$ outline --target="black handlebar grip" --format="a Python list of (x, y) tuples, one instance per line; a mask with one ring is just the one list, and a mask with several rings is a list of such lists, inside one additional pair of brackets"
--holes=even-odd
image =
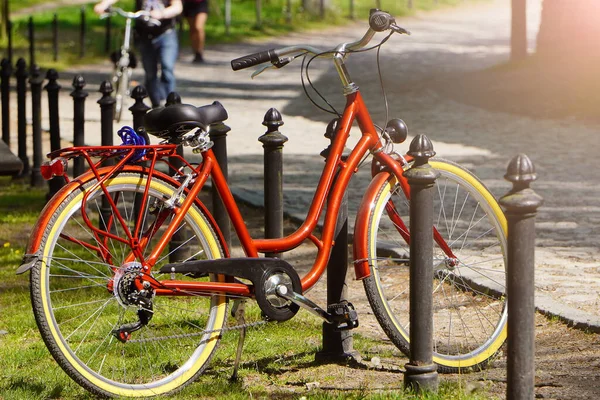
[(372, 29), (377, 32), (381, 32), (387, 30), (395, 21), (393, 17), (388, 13), (384, 11), (372, 9), (369, 18), (369, 24)]
[(278, 57), (274, 49), (264, 51), (260, 52), (238, 58), (231, 61), (231, 66), (234, 71), (254, 66), (268, 61), (274, 62), (278, 62)]

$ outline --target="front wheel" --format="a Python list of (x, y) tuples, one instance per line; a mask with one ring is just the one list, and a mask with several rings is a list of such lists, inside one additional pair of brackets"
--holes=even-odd
[(124, 68), (114, 75), (113, 79), (115, 103), (114, 106), (114, 119), (116, 122), (120, 122), (122, 115), (123, 109), (123, 105), (126, 99), (129, 95), (129, 89), (131, 70), (130, 68)]
[[(434, 225), (452, 252), (445, 251), (434, 241), (433, 272), (433, 358), (440, 372), (453, 372), (484, 368), (505, 342), (507, 317), (506, 296), (506, 221), (503, 213), (491, 193), (473, 174), (454, 163), (432, 159), (430, 163), (440, 174), (434, 185)], [(390, 339), (408, 356), (410, 348), (409, 303), (409, 271), (410, 249), (402, 234), (407, 235), (406, 227), (410, 226), (408, 201), (393, 175), (379, 187), (368, 220), (368, 253), (371, 275), (364, 280), (367, 297), (380, 324)], [(404, 221), (404, 227), (397, 217)]]
[[(96, 180), (71, 188), (62, 201), (42, 215), (51, 215), (37, 232), (41, 239), (38, 251), (42, 258), (31, 270), (31, 294), (35, 317), (42, 336), (53, 357), (68, 375), (83, 387), (100, 396), (137, 397), (153, 396), (174, 392), (191, 382), (206, 368), (217, 347), (226, 318), (227, 298), (223, 295), (204, 293), (190, 293), (186, 296), (166, 296), (147, 291), (143, 302), (139, 301), (144, 291), (136, 290), (134, 282), (141, 272), (141, 265), (135, 260), (131, 261), (132, 249), (127, 244), (99, 233), (89, 227), (105, 227), (106, 231), (121, 238), (127, 237), (126, 231), (133, 232), (138, 219), (136, 215), (142, 214), (140, 231), (149, 239), (148, 250), (153, 247), (174, 215), (166, 202), (176, 190), (172, 183), (154, 175), (149, 183), (146, 173), (120, 173), (106, 181), (106, 192), (99, 188)], [(158, 271), (163, 264), (193, 259), (210, 259), (222, 257), (224, 248), (201, 207), (191, 206), (177, 232), (185, 233), (180, 244), (171, 243), (157, 261), (153, 271)], [(119, 340), (115, 330), (142, 320), (140, 313), (150, 319), (126, 340)], [(107, 194), (111, 197), (118, 210), (106, 209)], [(212, 275), (201, 279), (224, 280), (222, 276)], [(128, 229), (116, 221), (117, 210)], [(145, 188), (149, 185), (147, 202), (142, 204)], [(169, 278), (156, 273), (153, 277), (159, 280)], [(192, 279), (178, 276), (177, 279)]]

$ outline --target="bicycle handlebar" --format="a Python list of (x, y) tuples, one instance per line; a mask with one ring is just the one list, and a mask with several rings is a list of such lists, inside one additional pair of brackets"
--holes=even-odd
[(281, 57), (291, 54), (309, 53), (321, 57), (332, 57), (336, 54), (344, 53), (350, 51), (358, 50), (365, 47), (371, 40), (375, 33), (388, 30), (392, 30), (397, 33), (410, 35), (409, 31), (396, 25), (395, 20), (389, 13), (376, 9), (372, 9), (370, 13), (368, 30), (362, 38), (353, 42), (343, 43), (335, 47), (333, 50), (323, 51), (311, 46), (305, 45), (297, 45), (263, 51), (237, 58), (231, 61), (232, 70), (236, 71), (264, 63), (269, 62), (278, 67), (282, 67), (291, 61), (291, 59), (286, 59), (282, 60)]
[(129, 12), (122, 9), (118, 7), (110, 7), (105, 10), (105, 13), (100, 16), (101, 19), (103, 19), (116, 14), (120, 15), (128, 19), (136, 19), (141, 18), (148, 22), (149, 24), (157, 26), (161, 26), (161, 21), (150, 17), (150, 13), (144, 10), (140, 10), (136, 12)]

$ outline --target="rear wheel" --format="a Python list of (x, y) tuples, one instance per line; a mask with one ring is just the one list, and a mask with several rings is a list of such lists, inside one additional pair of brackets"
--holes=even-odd
[[(431, 164), (440, 174), (434, 185), (434, 225), (450, 248), (455, 258), (449, 256), (434, 241), (433, 325), (434, 362), (438, 363), (438, 371), (445, 372), (483, 368), (505, 342), (507, 316), (505, 283), (506, 279), (506, 220), (495, 199), (480, 181), (468, 171), (451, 162), (432, 159)], [(379, 189), (368, 222), (368, 252), (372, 275), (363, 281), (367, 295), (377, 318), (387, 335), (404, 353), (409, 354), (409, 270), (410, 248), (399, 232), (405, 230), (394, 216), (399, 216), (409, 228), (409, 203), (394, 177), (390, 177)]]
[[(108, 230), (118, 237), (126, 237), (122, 224), (111, 223), (112, 212), (103, 211), (104, 192), (96, 187), (95, 180), (72, 190), (56, 208), (46, 225), (39, 230), (42, 261), (37, 263), (31, 274), (31, 292), (36, 320), (45, 343), (60, 366), (79, 384), (96, 394), (105, 396), (138, 397), (159, 395), (176, 391), (192, 381), (205, 369), (216, 349), (226, 319), (227, 299), (223, 294), (191, 293), (187, 296), (154, 296), (151, 289), (142, 303), (136, 300), (142, 293), (131, 284), (140, 273), (140, 263), (127, 259), (132, 250), (127, 244), (96, 233), (86, 223), (82, 209), (93, 226), (111, 226)], [(182, 243), (170, 245), (159, 258), (154, 271), (167, 263), (195, 259), (210, 259), (223, 257), (223, 247), (201, 209), (193, 205), (177, 232), (184, 232)], [(129, 230), (133, 232), (145, 187), (148, 182), (147, 175), (140, 173), (123, 173), (108, 180), (106, 186)], [(148, 200), (143, 208), (142, 231), (149, 232), (162, 215), (166, 220), (151, 238), (147, 250), (152, 248), (173, 216), (165, 204), (177, 188), (154, 175), (150, 183)], [(140, 321), (140, 309), (151, 319), (124, 342), (117, 339), (115, 329)], [(203, 280), (223, 280), (222, 276), (211, 275)], [(153, 277), (159, 280), (165, 278), (156, 272)], [(84, 208), (84, 194), (89, 194)], [(178, 276), (177, 279), (192, 279)]]

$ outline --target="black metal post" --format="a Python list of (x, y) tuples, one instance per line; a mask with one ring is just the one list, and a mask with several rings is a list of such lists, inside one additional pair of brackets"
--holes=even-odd
[(113, 146), (113, 126), (114, 108), (115, 100), (111, 94), (113, 90), (111, 82), (105, 79), (100, 86), (99, 91), (102, 95), (100, 99), (96, 102), (100, 105), (101, 117), (101, 146)]
[(428, 163), (429, 158), (435, 155), (431, 141), (424, 135), (418, 135), (413, 140), (410, 145), (408, 154), (414, 157), (414, 165), (404, 173), (410, 186), (410, 272), (410, 355), (409, 362), (405, 366), (404, 387), (417, 392), (438, 392), (438, 379), (437, 366), (433, 362), (433, 301), (432, 296), (433, 280), (433, 189), (435, 181), (440, 174)]
[[(169, 243), (169, 262), (178, 262), (187, 259), (191, 254), (191, 249), (187, 248), (184, 244), (189, 234), (185, 230), (185, 228), (180, 228), (173, 234)], [(185, 165), (181, 159), (177, 157), (169, 157), (169, 162), (171, 167), (169, 172), (171, 176), (177, 176), (181, 168)], [(174, 105), (181, 104), (181, 98), (179, 94), (175, 92), (172, 92), (168, 94), (166, 101), (165, 107), (169, 107)], [(183, 157), (183, 146), (178, 146), (176, 151), (178, 156)]]
[[(111, 94), (113, 91), (112, 84), (108, 81), (103, 81), (100, 86), (99, 91), (102, 95), (100, 99), (96, 102), (100, 105), (101, 113), (100, 119), (101, 125), (101, 146), (113, 146), (113, 129), (114, 107), (115, 100)], [(107, 198), (103, 196), (100, 213), (101, 213), (100, 229), (104, 230), (108, 230), (107, 224), (110, 219), (112, 212), (112, 210)], [(114, 165), (114, 159), (109, 159), (103, 162), (105, 166)]]
[[(152, 108), (145, 104), (143, 99), (149, 96), (144, 86), (138, 85), (132, 91), (131, 96), (135, 101), (133, 105), (129, 109), (133, 116), (133, 128), (136, 132), (138, 134), (144, 137), (146, 144), (151, 144), (147, 133), (143, 125), (145, 113)], [(136, 196), (134, 203), (134, 215), (138, 216), (145, 211), (143, 209), (144, 207), (142, 201), (143, 200), (141, 196)], [(169, 258), (171, 262), (182, 261), (183, 259), (177, 260), (173, 258)]]
[(35, 63), (31, 67), (31, 76), (29, 80), (31, 88), (32, 114), (32, 138), (33, 154), (31, 176), (31, 186), (39, 187), (44, 185), (44, 180), (41, 174), (40, 170), (43, 156), (42, 145), (41, 118), (41, 104), (43, 77), (41, 77), (40, 68)]
[[(88, 93), (82, 89), (87, 85), (82, 75), (76, 75), (73, 79), (72, 85), (74, 89), (70, 94), (73, 99), (73, 145), (77, 147), (85, 145), (85, 101)], [(82, 174), (85, 168), (84, 164), (85, 160), (78, 156), (74, 161), (73, 170), (73, 176), (78, 176)]]
[(534, 388), (535, 366), (534, 360), (535, 350), (534, 258), (535, 246), (535, 219), (537, 208), (543, 204), (543, 199), (530, 188), (530, 183), (537, 179), (534, 165), (526, 155), (521, 154), (516, 156), (509, 162), (505, 179), (513, 183), (512, 189), (500, 199), (500, 204), (505, 208), (508, 225), (507, 262), (508, 331), (507, 343), (507, 399), (511, 400), (534, 399)]
[(10, 147), (10, 103), (10, 77), (12, 74), (12, 66), (8, 58), (3, 58), (0, 65), (1, 66), (0, 73), (0, 87), (2, 124), (2, 140)]
[[(226, 138), (227, 134), (231, 129), (226, 125), (221, 123), (217, 124), (211, 125), (209, 131), (209, 137), (214, 144), (212, 149), (221, 170), (226, 180), (228, 179), (228, 168), (227, 151)], [(214, 218), (222, 233), (225, 241), (230, 247), (231, 243), (231, 233), (229, 216), (213, 182), (211, 193), (212, 199), (212, 209)]]
[(111, 18), (110, 16), (106, 18), (105, 23), (105, 54), (109, 54), (111, 50)]
[(53, 60), (56, 62), (58, 59), (58, 18), (56, 12), (53, 17), (52, 25), (53, 39)]
[[(264, 152), (264, 186), (265, 238), (279, 238), (283, 237), (283, 145), (289, 139), (278, 131), (279, 127), (283, 125), (282, 117), (277, 109), (271, 108), (266, 113), (262, 124), (267, 127), (267, 131), (258, 140), (263, 144)], [(281, 257), (281, 253), (267, 253), (266, 257)]]
[(146, 143), (150, 143), (148, 135), (144, 128), (143, 123), (144, 117), (148, 111), (152, 108), (144, 103), (144, 99), (148, 97), (148, 93), (144, 86), (138, 84), (132, 91), (131, 96), (134, 100), (134, 104), (128, 109), (131, 111), (133, 118), (133, 127), (136, 132), (141, 135), (146, 139)]
[(30, 16), (28, 22), (28, 28), (29, 50), (29, 64), (32, 68), (35, 63), (35, 38), (34, 29), (33, 18), (34, 17)]
[[(59, 113), (59, 93), (61, 86), (58, 82), (58, 78), (59, 76), (56, 70), (52, 69), (47, 71), (46, 77), (49, 81), (44, 87), (48, 94), (50, 141), (51, 152), (61, 148)], [(49, 189), (48, 198), (52, 197), (65, 183), (63, 177), (54, 177), (49, 182)]]
[(85, 54), (85, 40), (86, 26), (85, 7), (81, 6), (80, 17), (80, 41), (80, 58), (84, 58)]
[(29, 162), (27, 154), (26, 118), (26, 96), (27, 86), (26, 88), (28, 74), (26, 61), (20, 57), (16, 64), (17, 68), (15, 74), (17, 82), (17, 104), (18, 152), (18, 156), (23, 164), (23, 169), (21, 172), (20, 177), (29, 174), (30, 170)]
[(8, 48), (8, 58), (10, 62), (11, 65), (13, 61), (13, 48), (12, 31), (12, 27), (13, 25), (11, 20), (8, 20), (7, 24), (7, 28)]
[[(149, 96), (144, 86), (138, 84), (132, 91), (131, 96), (135, 101), (133, 105), (128, 109), (131, 111), (133, 118), (133, 129), (140, 135), (144, 137), (146, 144), (151, 144), (147, 133), (144, 127), (144, 116), (151, 107), (145, 104), (143, 99)], [(136, 198), (135, 205), (136, 215), (138, 215), (142, 207), (141, 202), (141, 198)]]
[[(334, 235), (335, 242), (327, 266), (327, 298), (328, 312), (330, 305), (347, 302), (348, 298), (347, 293), (348, 287), (346, 279), (348, 267), (348, 197), (345, 191), (340, 205)], [(352, 330), (336, 330), (332, 324), (322, 323), (322, 349), (314, 355), (316, 360), (334, 362), (351, 359), (360, 360), (360, 354), (353, 347)], [(339, 121), (337, 117), (328, 124), (325, 136), (333, 143), (337, 130)], [(331, 144), (319, 154), (326, 158), (331, 150)], [(349, 154), (346, 148), (341, 159), (346, 160)]]

